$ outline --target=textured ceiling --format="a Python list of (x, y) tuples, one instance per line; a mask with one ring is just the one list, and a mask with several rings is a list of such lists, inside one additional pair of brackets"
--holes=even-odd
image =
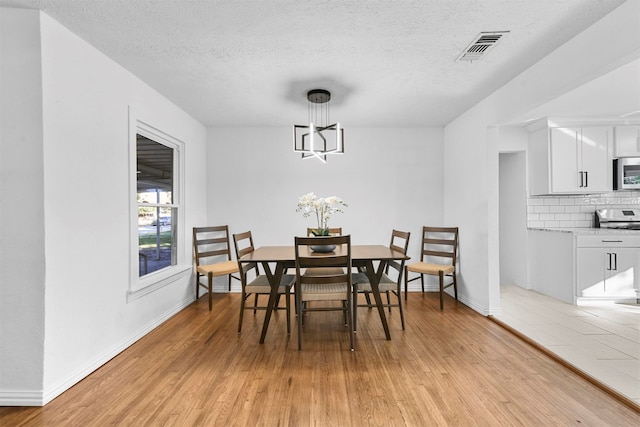
[[(444, 125), (621, 4), (624, 0), (420, 0), (392, 1), (267, 0), (261, 1), (119, 0), (0, 0), (0, 6), (40, 9), (132, 72), (207, 126), (286, 126), (307, 121), (306, 91), (320, 87), (332, 91), (331, 118), (347, 126), (440, 126)], [(455, 60), (481, 31), (510, 31), (483, 60), (471, 63)]]

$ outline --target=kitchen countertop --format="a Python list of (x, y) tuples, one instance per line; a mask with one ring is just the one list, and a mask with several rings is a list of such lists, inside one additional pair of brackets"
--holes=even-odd
[(631, 234), (635, 235), (636, 234), (640, 235), (640, 230), (619, 229), (605, 228), (549, 228), (533, 227), (529, 227), (528, 230), (542, 231), (549, 232), (558, 232), (578, 234), (585, 235), (591, 235), (606, 234), (610, 235), (623, 234), (627, 235)]

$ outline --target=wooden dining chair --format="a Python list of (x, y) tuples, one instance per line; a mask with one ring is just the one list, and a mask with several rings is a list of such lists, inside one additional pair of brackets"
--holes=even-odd
[[(237, 261), (232, 261), (229, 240), (229, 232), (227, 224), (221, 226), (193, 227), (193, 252), (196, 274), (196, 299), (199, 299), (199, 291), (201, 286), (207, 288), (209, 297), (209, 311), (212, 310), (213, 277), (228, 276), (228, 289), (231, 290), (231, 279), (241, 280), (233, 273), (239, 273)], [(207, 284), (201, 283), (201, 277), (207, 275)]]
[[(424, 294), (424, 275), (438, 276), (439, 280), (440, 308), (442, 311), (444, 304), (443, 302), (444, 290), (453, 285), (455, 300), (458, 300), (457, 290), (456, 269), (458, 241), (458, 227), (432, 227), (424, 226), (422, 232), (422, 241), (420, 262), (405, 265), (405, 301), (407, 296), (408, 283), (419, 278), (421, 279), (422, 291)], [(410, 272), (419, 274), (419, 276), (409, 279), (408, 274)], [(445, 285), (445, 277), (450, 278), (452, 281)]]
[[(392, 307), (398, 307), (400, 314), (402, 329), (405, 330), (405, 323), (401, 295), (402, 279), (404, 270), (405, 260), (392, 260), (388, 262), (380, 280), (378, 287), (380, 293), (385, 293), (387, 302), (383, 306), (388, 308), (390, 313)], [(358, 303), (354, 305), (354, 329), (356, 324), (357, 312), (357, 307), (377, 307), (371, 302), (370, 295), (372, 290), (369, 278), (364, 272), (352, 273), (352, 278), (354, 290), (357, 294), (364, 294), (367, 303), (363, 304)], [(391, 238), (389, 246), (392, 249), (406, 255), (408, 248), (410, 236), (410, 232), (399, 231), (394, 229), (391, 234)], [(397, 301), (396, 303), (392, 303), (390, 297), (391, 293), (395, 296)]]
[[(298, 349), (302, 350), (302, 335), (304, 319), (307, 312), (316, 311), (342, 311), (349, 331), (351, 350), (354, 350), (354, 340), (352, 300), (352, 284), (350, 271), (351, 263), (351, 237), (346, 236), (308, 237), (295, 237), (295, 258), (296, 276), (295, 295), (298, 318)], [(324, 274), (304, 275), (303, 270), (310, 268), (340, 268), (340, 274)], [(318, 245), (318, 239), (322, 240), (322, 245), (336, 245), (335, 251), (328, 253), (313, 253), (309, 246)], [(340, 301), (339, 306), (325, 304), (311, 307), (307, 303), (312, 301)]]
[[(235, 234), (234, 233), (233, 238), (237, 261), (241, 279), (242, 289), (241, 302), (239, 318), (238, 333), (241, 333), (244, 310), (252, 310), (256, 314), (257, 310), (266, 310), (268, 307), (268, 300), (271, 290), (271, 285), (266, 275), (260, 274), (260, 269), (258, 263), (254, 262), (242, 262), (241, 258), (255, 250), (251, 231)], [(290, 335), (290, 298), (291, 288), (295, 281), (295, 275), (284, 274), (278, 287), (278, 298), (285, 295), (285, 304), (287, 327), (287, 334)], [(262, 305), (259, 304), (259, 295), (266, 296), (267, 301)], [(247, 300), (254, 294), (254, 300), (253, 305), (247, 305)], [(277, 310), (283, 309), (277, 303), (274, 309)]]

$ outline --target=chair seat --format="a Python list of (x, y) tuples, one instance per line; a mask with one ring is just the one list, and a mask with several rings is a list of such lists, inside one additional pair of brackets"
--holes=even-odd
[[(357, 285), (358, 292), (372, 292), (371, 285), (367, 276), (365, 273), (352, 273), (352, 282)], [(398, 286), (397, 282), (393, 281), (390, 277), (385, 274), (383, 274), (380, 280), (379, 287), (380, 292), (392, 291), (396, 291)]]
[(438, 275), (441, 270), (445, 274), (449, 274), (455, 272), (455, 267), (448, 265), (432, 264), (430, 263), (418, 262), (406, 266), (408, 272), (412, 272), (424, 274)]
[(335, 284), (302, 284), (301, 289), (301, 301), (307, 301), (342, 300), (346, 300), (347, 296), (348, 287), (347, 283), (339, 283)]
[[(271, 291), (271, 287), (269, 283), (268, 279), (266, 275), (258, 276), (251, 282), (246, 285), (246, 292), (250, 293), (269, 294)], [(292, 286), (295, 280), (295, 275), (283, 275), (280, 284), (278, 291), (280, 293), (286, 293), (286, 286)]]
[(207, 275), (210, 271), (214, 277), (220, 276), (224, 276), (230, 274), (239, 272), (238, 263), (234, 261), (229, 260), (229, 261), (206, 265), (201, 265), (197, 267), (197, 270), (200, 274)]

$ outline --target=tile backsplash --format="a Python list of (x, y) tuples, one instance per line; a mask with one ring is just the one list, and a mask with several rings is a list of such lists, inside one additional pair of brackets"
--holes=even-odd
[(624, 208), (640, 208), (640, 191), (620, 191), (602, 194), (583, 195), (533, 196), (529, 197), (527, 201), (527, 222), (529, 228), (589, 228), (595, 226), (595, 210), (609, 207)]

